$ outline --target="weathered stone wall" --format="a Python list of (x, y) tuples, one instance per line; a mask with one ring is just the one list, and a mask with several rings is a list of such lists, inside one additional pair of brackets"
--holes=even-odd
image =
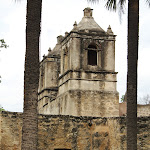
[(59, 82), (59, 91), (58, 95), (64, 93), (69, 90), (84, 90), (101, 91), (111, 91), (116, 92), (116, 81), (117, 83), (116, 76), (116, 72), (108, 72), (102, 71), (104, 72), (99, 71), (95, 72), (91, 71), (71, 70), (67, 70), (69, 71), (64, 74), (64, 75), (60, 77)]
[(150, 116), (150, 104), (146, 104), (148, 105), (137, 105), (137, 112), (139, 117), (144, 116)]
[[(144, 105), (142, 105), (138, 104), (137, 107), (137, 116), (140, 117), (146, 116), (150, 116), (150, 104)], [(122, 102), (124, 103), (119, 103), (119, 116), (126, 116), (127, 112), (127, 102)]]
[(56, 99), (57, 94), (58, 90), (58, 88), (49, 88), (51, 89), (46, 89), (42, 92), (40, 93), (38, 101), (38, 113), (40, 114), (46, 112), (46, 109), (45, 108), (48, 104), (49, 103)]
[(63, 115), (81, 116), (106, 117), (118, 117), (119, 115), (119, 105), (118, 98), (119, 96), (117, 92), (110, 92), (92, 91), (71, 90), (66, 92), (64, 92), (66, 93), (61, 95), (54, 101), (53, 101), (47, 105), (45, 107), (42, 112), (42, 114), (46, 114)]
[(3, 150), (21, 150), (21, 139), (22, 123), (22, 113), (10, 112), (2, 112), (0, 115), (0, 121), (1, 119), (0, 125), (1, 123), (0, 130), (0, 139), (1, 137), (0, 145), (0, 149)]
[[(38, 125), (39, 129), (38, 134), (38, 150), (53, 150), (63, 148), (65, 149), (78, 150), (126, 150), (126, 119), (123, 117), (110, 118), (90, 117), (74, 117), (70, 116), (48, 115), (39, 115), (39, 121)], [(1, 150), (21, 150), (21, 138), (22, 118), (22, 114), (18, 113), (8, 112), (2, 112), (0, 117), (1, 121), (0, 131), (1, 131), (0, 137), (1, 141), (0, 145)], [(150, 117), (142, 117), (138, 119), (138, 150), (150, 150)]]
[(47, 56), (48, 57), (44, 57), (44, 58), (40, 64), (40, 68), (39, 83), (39, 92), (41, 92), (43, 90), (51, 88), (54, 88), (58, 86), (58, 81), (59, 71), (60, 73), (59, 68), (59, 59), (57, 57), (53, 57)]
[(51, 101), (55, 99), (57, 95), (58, 89), (58, 78), (60, 71), (60, 59), (58, 55), (50, 55), (51, 51), (48, 52), (50, 53), (46, 56), (44, 56), (44, 57), (40, 64), (40, 70), (39, 81), (38, 98), (38, 112), (39, 114), (42, 110), (43, 111), (45, 105), (47, 105), (49, 101)]
[(119, 103), (119, 116), (126, 116), (127, 112), (127, 103), (125, 102), (121, 102), (123, 103)]

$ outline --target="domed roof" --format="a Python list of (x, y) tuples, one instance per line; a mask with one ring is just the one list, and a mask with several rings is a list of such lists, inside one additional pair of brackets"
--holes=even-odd
[(81, 31), (79, 30), (84, 30), (95, 31), (105, 33), (105, 31), (97, 24), (92, 16), (92, 10), (94, 9), (92, 9), (88, 7), (89, 8), (86, 8), (82, 11), (84, 11), (84, 16), (77, 26), (76, 25), (76, 30)]

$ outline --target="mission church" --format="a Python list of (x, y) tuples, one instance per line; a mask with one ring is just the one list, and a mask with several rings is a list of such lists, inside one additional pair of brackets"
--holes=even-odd
[[(57, 36), (57, 43), (53, 50), (49, 50), (48, 55), (43, 57), (43, 59), (40, 64), (40, 75), (39, 80), (38, 101), (38, 150), (116, 150), (127, 150), (126, 121), (126, 117), (120, 117), (120, 113), (119, 94), (116, 89), (117, 82), (115, 68), (115, 36), (109, 26), (106, 32), (97, 24), (92, 16), (92, 8), (85, 8), (83, 17), (79, 24), (75, 22), (72, 30), (68, 34), (66, 31), (65, 36)], [(22, 113), (4, 111), (0, 113), (0, 149), (5, 150), (21, 150), (22, 132)], [(150, 105), (138, 107), (139, 113), (143, 117), (138, 117), (137, 129), (138, 133), (137, 140), (138, 150), (145, 149), (150, 149), (149, 131), (150, 127)]]
[(82, 116), (111, 117), (115, 117), (119, 116), (119, 94), (116, 89), (117, 81), (117, 72), (115, 72), (115, 41), (116, 35), (114, 35), (109, 25), (107, 32), (102, 29), (95, 21), (92, 15), (93, 9), (89, 8), (90, 7), (84, 9), (84, 15), (82, 19), (78, 24), (75, 21), (73, 28), (70, 32), (66, 32), (64, 37), (61, 35), (57, 37), (57, 43), (53, 50), (49, 49), (47, 56), (43, 56), (43, 59), (40, 64), (40, 71), (38, 97), (38, 110), (39, 114), (63, 115)]

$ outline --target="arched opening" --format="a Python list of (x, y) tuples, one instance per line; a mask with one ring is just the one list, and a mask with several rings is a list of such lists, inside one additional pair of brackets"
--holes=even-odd
[(92, 44), (91, 43), (88, 47), (88, 48), (93, 49), (97, 49), (96, 45)]
[(94, 45), (89, 45), (88, 48), (88, 65), (92, 65), (93, 66), (97, 65), (97, 50), (96, 52), (97, 47)]

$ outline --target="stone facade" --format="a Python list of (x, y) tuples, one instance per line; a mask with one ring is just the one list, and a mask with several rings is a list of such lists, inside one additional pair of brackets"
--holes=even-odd
[(150, 116), (150, 104), (144, 105), (139, 105), (138, 103), (137, 108), (137, 113), (139, 117), (148, 116)]
[[(137, 104), (137, 116), (140, 117), (146, 116), (150, 116), (150, 104), (144, 105)], [(127, 102), (122, 102), (124, 103), (119, 103), (119, 116), (126, 116), (127, 114)]]
[(21, 150), (22, 128), (22, 113), (18, 113), (12, 112), (13, 113), (7, 112), (1, 112), (0, 115), (0, 140), (1, 138), (0, 143), (0, 150)]
[[(38, 124), (38, 150), (56, 150), (60, 149), (77, 150), (126, 150), (126, 117), (112, 117), (108, 118), (96, 117), (80, 117), (56, 115), (39, 115)], [(0, 121), (1, 119), (0, 126), (0, 150), (21, 150), (21, 140), (22, 118), (22, 113), (6, 112), (2, 112), (0, 115)], [(150, 117), (142, 117), (138, 119), (138, 137), (137, 142), (138, 146), (138, 150), (150, 150)]]
[(82, 116), (112, 117), (119, 116), (119, 95), (116, 89), (117, 78), (116, 80), (117, 71), (115, 72), (115, 36), (112, 31), (110, 25), (106, 32), (97, 24), (92, 16), (92, 9), (88, 8), (84, 8), (84, 16), (78, 25), (75, 21), (74, 28), (68, 33), (66, 32), (64, 37), (59, 35), (57, 38), (57, 43), (54, 49), (49, 51), (48, 55), (44, 57), (41, 63), (40, 68), (39, 92), (38, 111), (41, 114), (45, 114)]

